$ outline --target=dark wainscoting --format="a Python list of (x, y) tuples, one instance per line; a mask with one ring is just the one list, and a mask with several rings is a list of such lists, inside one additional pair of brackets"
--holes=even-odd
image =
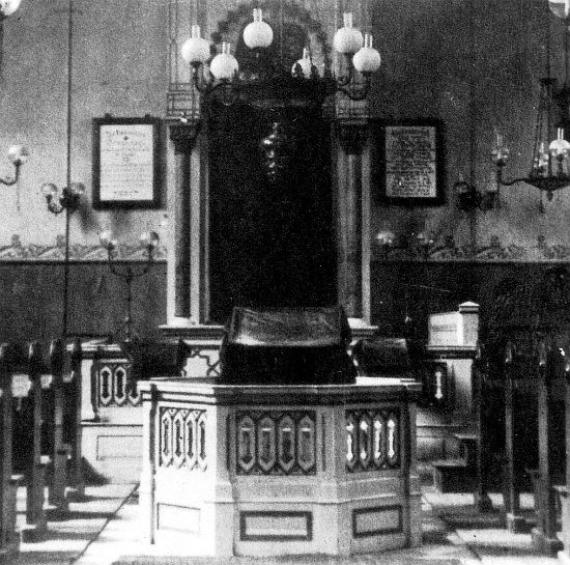
[(383, 335), (405, 335), (404, 319), (407, 315), (412, 319), (416, 337), (427, 338), (427, 317), (429, 313), (457, 310), (459, 303), (470, 300), (480, 304), (482, 333), (486, 333), (488, 321), (493, 319), (497, 305), (493, 295), (502, 281), (510, 280), (513, 287), (519, 286), (521, 299), (517, 305), (516, 294), (509, 320), (501, 320), (505, 324), (511, 323), (524, 325), (529, 321), (523, 289), (539, 285), (548, 271), (555, 269), (568, 269), (570, 263), (555, 262), (543, 263), (472, 262), (464, 261), (452, 262), (380, 261), (372, 262), (371, 277), (372, 320)]
[[(61, 334), (62, 322), (64, 266), (62, 262), (5, 261), (0, 263), (0, 341), (37, 339), (42, 340), (51, 339)], [(106, 335), (119, 329), (126, 313), (126, 285), (124, 281), (112, 275), (107, 264), (103, 262), (79, 261), (70, 264), (68, 330), (71, 335)], [(142, 336), (158, 335), (158, 325), (166, 323), (166, 263), (162, 261), (155, 264), (147, 275), (133, 282), (133, 317), (137, 333)]]
[[(493, 292), (501, 281), (508, 278), (527, 286), (533, 280), (539, 281), (550, 268), (569, 267), (570, 263), (524, 263), (434, 262), (426, 264), (421, 262), (373, 261), (371, 270), (372, 320), (384, 335), (403, 335), (406, 312), (413, 319), (418, 337), (426, 337), (428, 312), (454, 311), (461, 302), (471, 300), (480, 303), (483, 327), (493, 308)], [(7, 261), (0, 263), (0, 340), (29, 339), (50, 339), (60, 334), (62, 313), (63, 269), (62, 262)], [(126, 287), (124, 282), (111, 275), (106, 262), (78, 261), (70, 264), (69, 330), (71, 334), (105, 335), (118, 330), (125, 315)], [(149, 274), (133, 283), (133, 314), (137, 331), (142, 336), (159, 335), (158, 326), (166, 322), (166, 263), (162, 261), (154, 265)]]

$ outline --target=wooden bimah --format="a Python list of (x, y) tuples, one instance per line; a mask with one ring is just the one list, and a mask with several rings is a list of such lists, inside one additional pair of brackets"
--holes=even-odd
[(220, 378), (153, 379), (141, 383), (144, 425), (144, 457), (139, 498), (146, 538), (153, 543), (181, 543), (194, 555), (224, 556), (327, 555), (346, 556), (418, 545), (421, 541), (420, 488), (415, 455), (415, 408), (421, 385), (409, 378), (384, 378), (373, 382), (358, 378), (346, 352), (350, 339), (345, 318), (339, 309), (235, 310), (221, 353), (222, 367)]

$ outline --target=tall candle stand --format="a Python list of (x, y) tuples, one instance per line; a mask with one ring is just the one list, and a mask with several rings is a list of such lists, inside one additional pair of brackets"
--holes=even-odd
[(100, 243), (107, 250), (109, 267), (112, 274), (125, 281), (127, 288), (127, 300), (126, 315), (119, 331), (124, 331), (125, 338), (124, 341), (131, 341), (134, 336), (133, 329), (132, 301), (133, 297), (132, 288), (132, 284), (134, 280), (147, 274), (151, 268), (154, 262), (154, 254), (159, 242), (159, 237), (157, 233), (153, 231), (143, 234), (140, 239), (140, 245), (144, 249), (147, 259), (144, 265), (137, 268), (130, 264), (119, 266), (117, 263), (119, 245), (117, 240), (113, 238), (112, 232), (105, 231), (100, 234)]

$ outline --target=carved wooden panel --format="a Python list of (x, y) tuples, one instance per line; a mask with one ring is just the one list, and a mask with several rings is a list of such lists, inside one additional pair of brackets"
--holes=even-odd
[(93, 368), (94, 384), (94, 388), (96, 396), (96, 405), (104, 407), (116, 406), (120, 407), (125, 406), (139, 406), (141, 403), (141, 396), (135, 383), (131, 381), (129, 374), (131, 367), (128, 362), (121, 360), (109, 360), (95, 363)]
[(206, 421), (206, 411), (200, 410), (173, 408), (164, 408), (160, 409), (159, 446), (159, 458), (158, 462), (160, 467), (185, 468), (191, 470), (205, 470), (207, 466)]
[(346, 470), (350, 473), (400, 468), (400, 438), (401, 434), (400, 423), (400, 413), (398, 407), (375, 410), (347, 410), (346, 415)]
[(257, 474), (272, 475), (314, 475), (316, 471), (316, 416), (314, 411), (245, 411), (236, 413), (236, 473), (242, 475), (253, 475)]

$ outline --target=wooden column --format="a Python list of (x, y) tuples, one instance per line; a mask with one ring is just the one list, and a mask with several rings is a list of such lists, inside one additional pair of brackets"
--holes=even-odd
[(337, 124), (337, 130), (340, 147), (342, 151), (339, 159), (337, 212), (338, 216), (338, 290), (339, 302), (345, 309), (348, 318), (362, 318), (367, 316), (363, 309), (362, 248), (362, 192), (363, 178), (362, 155), (368, 132), (367, 122), (359, 120), (340, 120)]
[(533, 545), (541, 552), (553, 555), (562, 548), (562, 544), (556, 535), (557, 530), (556, 519), (556, 495), (553, 488), (551, 463), (552, 431), (552, 413), (551, 409), (553, 372), (557, 364), (553, 357), (558, 351), (548, 347), (544, 340), (539, 343), (537, 359), (538, 415), (538, 436), (539, 466), (537, 479), (535, 507), (537, 508), (537, 525), (531, 532)]
[(69, 382), (64, 383), (68, 392), (65, 396), (69, 405), (69, 417), (67, 423), (69, 427), (69, 433), (71, 445), (71, 470), (69, 479), (69, 483), (72, 488), (69, 499), (78, 500), (83, 498), (85, 494), (85, 486), (82, 473), (82, 370), (83, 355), (81, 340), (77, 337), (72, 344), (70, 355), (70, 367)]
[(175, 263), (174, 286), (174, 316), (181, 318), (190, 318), (192, 313), (191, 302), (191, 267), (192, 263), (191, 250), (191, 158), (200, 129), (201, 121), (196, 121), (190, 124), (176, 125), (170, 126), (170, 138), (174, 144), (175, 152), (176, 183), (175, 192), (174, 227), (174, 245)]
[(0, 563), (9, 563), (14, 555), (18, 551), (20, 540), (19, 536), (16, 532), (16, 494), (20, 477), (12, 476), (12, 455), (13, 431), (12, 418), (13, 414), (12, 397), (12, 373), (9, 365), (7, 344), (1, 344), (0, 349)]
[(66, 497), (67, 475), (67, 464), (68, 450), (64, 447), (63, 435), (64, 413), (64, 384), (63, 379), (65, 351), (63, 341), (59, 339), (52, 342), (50, 348), (50, 369), (52, 377), (53, 402), (54, 406), (53, 413), (53, 421), (46, 424), (53, 427), (53, 450), (52, 454), (53, 474), (50, 486), (48, 499), (51, 506), (49, 513), (50, 519), (62, 519), (68, 511), (68, 503)]
[(482, 345), (478, 345), (477, 351), (473, 365), (473, 394), (474, 420), (477, 427), (478, 438), (478, 446), (476, 452), (476, 469), (477, 481), (476, 490), (474, 493), (474, 503), (479, 512), (488, 512), (494, 509), (488, 493), (489, 465), (489, 450), (487, 449), (489, 432), (487, 418), (483, 406), (486, 396), (485, 390), (489, 371), (487, 357)]
[(566, 565), (570, 565), (570, 498), (568, 490), (568, 485), (570, 485), (570, 343), (567, 343), (565, 348), (566, 354), (566, 358), (564, 370), (565, 382), (565, 392), (564, 396), (565, 412), (565, 434), (566, 456), (566, 486), (560, 488), (562, 519), (562, 534), (563, 548), (558, 554), (559, 560)]
[(33, 418), (31, 424), (33, 428), (33, 439), (31, 447), (32, 452), (31, 463), (31, 468), (27, 470), (27, 485), (26, 525), (22, 531), (23, 541), (28, 542), (36, 542), (41, 540), (45, 534), (47, 529), (46, 515), (44, 509), (45, 462), (42, 458), (41, 451), (42, 398), (41, 369), (43, 361), (41, 347), (38, 341), (30, 344), (28, 360), (28, 375), (31, 382), (31, 387), (29, 394), (33, 407)]
[(143, 461), (139, 491), (140, 500), (142, 532), (145, 539), (151, 544), (155, 543), (155, 535), (157, 524), (157, 518), (155, 510), (156, 481), (157, 449), (160, 422), (157, 415), (158, 403), (158, 397), (156, 385), (150, 383), (147, 397), (143, 392), (143, 400), (149, 400), (143, 403)]
[(504, 378), (505, 396), (504, 400), (505, 408), (505, 458), (503, 479), (504, 483), (504, 499), (506, 526), (510, 532), (519, 532), (523, 530), (525, 525), (524, 519), (520, 512), (520, 493), (518, 476), (521, 470), (517, 468), (515, 457), (515, 421), (516, 415), (514, 407), (515, 381), (516, 364), (515, 360), (516, 352), (514, 344), (510, 341), (505, 345), (504, 364)]

